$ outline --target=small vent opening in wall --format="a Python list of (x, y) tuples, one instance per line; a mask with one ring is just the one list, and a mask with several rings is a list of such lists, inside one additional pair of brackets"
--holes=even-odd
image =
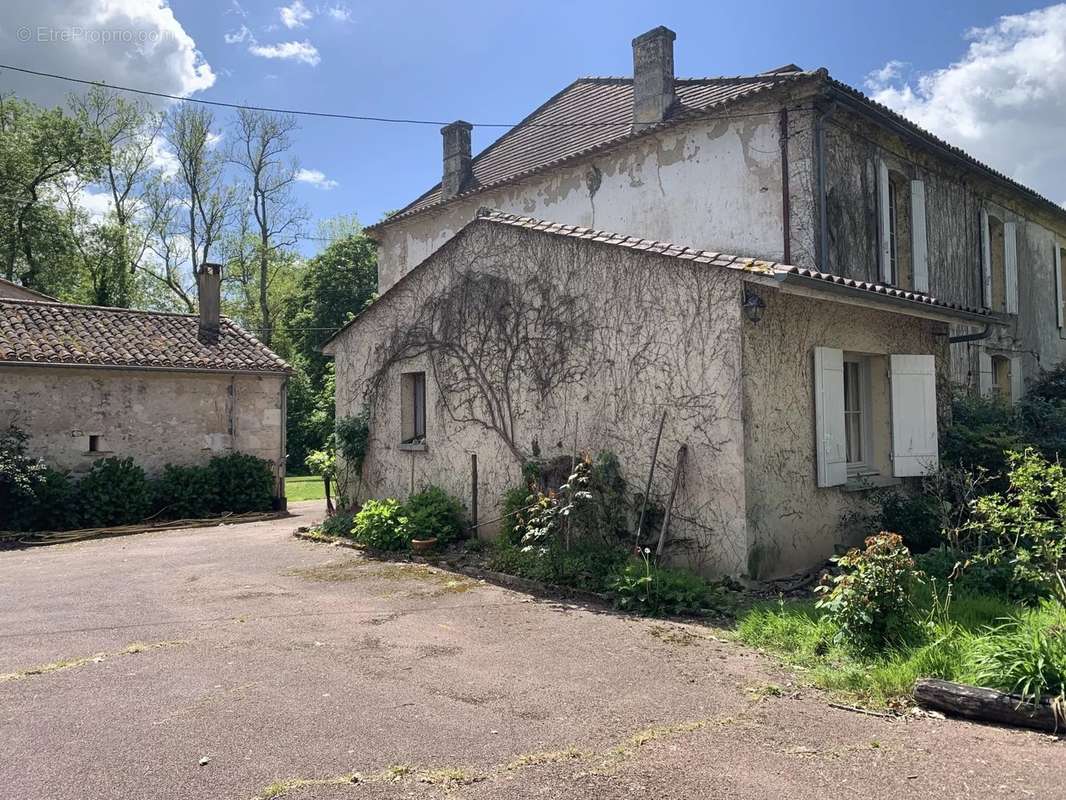
[(97, 435), (88, 435), (88, 452), (101, 452), (103, 448), (102, 447), (101, 436)]

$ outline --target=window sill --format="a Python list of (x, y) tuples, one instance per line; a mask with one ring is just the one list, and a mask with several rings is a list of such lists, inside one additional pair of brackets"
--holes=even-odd
[(884, 476), (877, 473), (873, 474), (857, 474), (849, 477), (846, 483), (842, 486), (842, 490), (846, 492), (859, 492), (884, 488), (903, 484), (900, 478), (892, 476)]
[(428, 450), (428, 445), (424, 442), (419, 443), (401, 443), (397, 446), (399, 450), (409, 452), (424, 452)]
[(83, 451), (81, 455), (96, 457), (113, 455), (115, 451)]

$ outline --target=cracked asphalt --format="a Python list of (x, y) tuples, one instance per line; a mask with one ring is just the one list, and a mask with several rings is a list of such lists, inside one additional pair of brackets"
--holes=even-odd
[(0, 554), (0, 797), (5, 798), (354, 798), (433, 797), (482, 798), (873, 798), (1065, 798), (1066, 743), (1039, 734), (937, 719), (882, 719), (829, 707), (823, 694), (801, 686), (787, 670), (709, 628), (635, 619), (572, 604), (553, 602), (417, 565), (365, 561), (349, 550), (297, 540), (290, 533), (319, 514), (315, 504), (298, 504), (290, 519), (228, 527), (147, 534)]

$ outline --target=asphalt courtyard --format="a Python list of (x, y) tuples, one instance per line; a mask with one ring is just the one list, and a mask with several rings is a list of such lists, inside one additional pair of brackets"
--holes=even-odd
[(826, 695), (800, 687), (790, 673), (708, 628), (636, 619), (526, 595), (423, 566), (362, 560), (352, 551), (293, 539), (292, 530), (314, 517), (316, 504), (302, 504), (294, 518), (264, 523), (139, 535), (0, 554), (0, 797), (12, 800), (82, 798), (584, 798), (1066, 798), (1066, 742), (1037, 734), (938, 719), (884, 719), (829, 707)]

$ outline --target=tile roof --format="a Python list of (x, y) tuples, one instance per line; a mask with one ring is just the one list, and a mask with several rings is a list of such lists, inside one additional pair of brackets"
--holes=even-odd
[[(531, 175), (704, 113), (717, 111), (787, 82), (809, 79), (821, 81), (840, 98), (849, 100), (890, 121), (934, 149), (939, 150), (1059, 214), (1066, 214), (1066, 208), (966, 153), (855, 88), (830, 77), (824, 68), (807, 72), (792, 64), (754, 76), (675, 79), (675, 92), (679, 100), (663, 123), (632, 133), (631, 128), (633, 79), (617, 77), (582, 77), (555, 95), (473, 159), (474, 184), (458, 197), (463, 197)], [(442, 204), (439, 183), (391, 217), (366, 228), (372, 230)]]
[(960, 312), (965, 315), (991, 318), (986, 310), (941, 300), (930, 295), (879, 284), (856, 280), (787, 264), (701, 250), (681, 245), (540, 220), (505, 213), (491, 209), (481, 208), (474, 222), (479, 220), (556, 235), (596, 242), (718, 267), (741, 270), (750, 273), (786, 279), (790, 276), (929, 306), (949, 312)]
[[(665, 123), (632, 134), (632, 79), (619, 77), (591, 77), (578, 79), (546, 102), (473, 159), (472, 166), (475, 185), (462, 194), (470, 194), (517, 179), (526, 175), (621, 142), (764, 91), (786, 82), (811, 77), (817, 73), (798, 71), (776, 72), (753, 76), (676, 79), (675, 90), (678, 100)], [(441, 204), (440, 183), (394, 215), (369, 229)]]
[(199, 318), (195, 315), (150, 312), (126, 309), (24, 300), (0, 299), (0, 366), (20, 363), (166, 369), (203, 371), (283, 373), (290, 371), (288, 365), (259, 341), (230, 320), (223, 318), (218, 342), (207, 343), (198, 338)]

